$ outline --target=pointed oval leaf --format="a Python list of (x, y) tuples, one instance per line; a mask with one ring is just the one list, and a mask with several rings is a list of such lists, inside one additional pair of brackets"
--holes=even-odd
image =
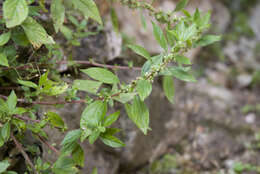
[(166, 70), (161, 73), (162, 75), (173, 76), (181, 80), (188, 82), (196, 82), (196, 80), (193, 75), (189, 73), (183, 69), (179, 67), (168, 67)]
[(55, 43), (52, 37), (48, 35), (44, 28), (32, 18), (30, 17), (28, 17), (22, 24), (22, 26), (28, 39), (35, 48), (37, 48), (41, 47), (42, 44), (53, 44)]
[(111, 135), (105, 134), (103, 135), (101, 135), (101, 139), (103, 143), (111, 147), (116, 148), (125, 146), (125, 145), (122, 141), (115, 137)]
[(1, 34), (0, 37), (0, 46), (2, 46), (6, 44), (9, 40), (11, 36), (11, 31), (9, 31), (9, 32)]
[(63, 24), (65, 17), (65, 8), (62, 2), (62, 0), (52, 0), (51, 5), (51, 16), (54, 23), (54, 27), (56, 32), (58, 32), (60, 28)]
[(75, 80), (73, 83), (73, 88), (78, 88), (76, 89), (84, 91), (94, 94), (96, 94), (98, 90), (102, 84), (102, 82), (100, 82), (89, 80)]
[(176, 60), (179, 64), (190, 65), (191, 65), (191, 63), (190, 59), (182, 55), (178, 55), (177, 57), (176, 55)]
[(0, 65), (9, 67), (8, 60), (6, 54), (4, 52), (0, 52)]
[(12, 111), (15, 109), (17, 102), (17, 97), (14, 91), (13, 90), (9, 96), (8, 95), (7, 103), (9, 110)]
[(99, 101), (95, 101), (86, 107), (81, 116), (80, 125), (80, 126), (83, 130), (87, 128), (97, 127), (98, 125), (102, 123), (102, 119), (103, 120), (107, 110), (107, 103), (105, 102)]
[(110, 71), (106, 69), (102, 68), (87, 68), (89, 69), (80, 70), (83, 72), (88, 75), (92, 78), (96, 80), (100, 81), (104, 83), (111, 84), (118, 83), (119, 81), (118, 77), (116, 76)]
[(215, 35), (204, 35), (197, 43), (198, 46), (205, 46), (209, 45), (213, 43), (221, 40), (221, 36)]
[(24, 86), (25, 86), (33, 88), (37, 88), (38, 86), (34, 83), (30, 81), (26, 81), (18, 79), (18, 81), (17, 79), (18, 83)]
[(76, 139), (79, 139), (81, 135), (81, 130), (79, 129), (75, 130), (73, 130), (68, 132), (61, 143), (62, 147), (63, 146), (67, 144), (70, 144), (76, 141), (78, 140)]
[(56, 174), (76, 174), (78, 171), (76, 167), (74, 166), (74, 162), (71, 158), (64, 156), (61, 157), (54, 163), (52, 168), (52, 172)]
[(148, 51), (144, 48), (138, 45), (127, 45), (127, 47), (128, 47), (137, 54), (147, 59), (151, 59), (151, 57)]
[(78, 165), (82, 167), (84, 167), (84, 163), (85, 159), (84, 152), (81, 146), (78, 144), (76, 148), (73, 150), (72, 155), (74, 162)]
[(100, 24), (102, 25), (102, 20), (100, 16), (99, 11), (94, 1), (92, 0), (73, 0), (72, 2), (75, 8), (82, 12), (87, 20), (89, 17), (96, 21)]
[(155, 37), (155, 38), (161, 47), (166, 51), (168, 50), (167, 40), (166, 39), (162, 30), (158, 25), (153, 22), (152, 21), (153, 29), (153, 33)]
[(10, 136), (11, 129), (10, 124), (8, 121), (7, 123), (5, 123), (3, 127), (1, 129), (1, 135), (3, 139), (5, 142), (8, 141), (8, 140)]
[(5, 172), (10, 165), (8, 161), (9, 160), (3, 160), (5, 161), (1, 161), (0, 164), (0, 173), (1, 173)]
[(150, 94), (152, 90), (152, 86), (150, 82), (146, 80), (140, 80), (139, 82), (138, 80), (137, 86), (136, 88), (139, 95), (142, 101), (144, 101), (146, 97), (148, 97)]
[(61, 128), (65, 128), (65, 124), (61, 117), (56, 113), (54, 112), (49, 111), (46, 115), (50, 121), (51, 125), (55, 127)]
[(149, 131), (149, 111), (147, 107), (144, 102), (141, 101), (138, 96), (135, 96), (133, 103), (133, 105), (125, 104), (125, 108), (127, 113), (129, 117), (146, 136), (148, 129)]
[(172, 103), (174, 103), (174, 97), (175, 91), (173, 78), (170, 76), (164, 76), (163, 79), (163, 87), (164, 93), (168, 100)]
[(120, 111), (118, 111), (106, 117), (105, 118), (103, 122), (103, 126), (106, 127), (110, 126), (111, 124), (115, 122), (118, 118), (120, 113)]
[(188, 4), (189, 0), (180, 0), (177, 4), (174, 11), (176, 12), (181, 10)]
[(11, 28), (21, 24), (27, 17), (28, 15), (29, 9), (26, 0), (5, 0), (3, 4), (3, 16), (6, 21), (6, 24), (7, 28)]

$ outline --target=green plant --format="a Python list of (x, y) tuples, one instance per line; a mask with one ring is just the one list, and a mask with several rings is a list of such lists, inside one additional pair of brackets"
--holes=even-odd
[[(147, 10), (154, 19), (152, 23), (155, 38), (164, 51), (158, 55), (152, 57), (144, 47), (131, 44), (126, 46), (147, 60), (141, 70), (141, 75), (127, 84), (121, 83), (119, 79), (110, 69), (140, 70), (138, 67), (132, 67), (100, 64), (91, 60), (87, 61), (63, 60), (62, 46), (69, 52), (74, 46), (80, 45), (79, 38), (85, 37), (98, 33), (102, 28), (103, 23), (94, 0), (52, 0), (50, 5), (43, 0), (5, 0), (2, 4), (3, 18), (0, 18), (0, 26), (2, 33), (0, 37), (0, 80), (2, 89), (10, 89), (9, 86), (14, 86), (8, 96), (4, 90), (0, 95), (0, 147), (10, 141), (14, 142), (26, 161), (29, 173), (40, 173), (71, 174), (79, 172), (79, 166), (84, 166), (84, 152), (79, 143), (87, 140), (92, 144), (99, 138), (105, 144), (115, 148), (124, 146), (124, 143), (114, 135), (121, 130), (110, 126), (119, 118), (120, 111), (107, 115), (108, 110), (114, 106), (114, 102), (119, 102), (123, 104), (129, 117), (138, 128), (146, 135), (149, 129), (149, 111), (144, 101), (150, 94), (152, 90), (152, 83), (157, 76), (163, 76), (163, 89), (167, 98), (173, 103), (174, 91), (173, 77), (188, 82), (196, 82), (191, 72), (190, 61), (184, 54), (193, 47), (204, 46), (220, 40), (220, 36), (208, 35), (203, 35), (210, 25), (210, 12), (202, 15), (197, 8), (194, 15), (183, 9), (189, 0), (180, 0), (174, 12), (168, 13), (156, 9), (148, 3), (135, 0), (119, 0), (123, 5), (127, 5), (129, 8)], [(85, 103), (86, 107), (81, 115), (80, 128), (75, 130), (68, 130), (59, 150), (47, 142), (48, 136), (42, 129), (48, 125), (63, 132), (68, 129), (61, 116), (54, 112), (48, 111), (39, 118), (36, 113), (42, 105), (62, 106), (67, 103)], [(39, 158), (31, 159), (23, 148), (28, 146), (21, 143), (27, 131), (31, 132), (35, 138), (48, 146), (57, 156), (57, 161), (52, 165)], [(57, 69), (60, 64), (65, 64), (78, 70), (79, 65), (86, 64), (94, 67), (79, 70), (88, 76), (93, 80), (75, 79), (71, 84), (64, 81)], [(86, 29), (89, 19), (100, 26), (97, 32), (91, 32)], [(55, 41), (55, 34), (60, 32), (67, 38), (66, 43), (60, 44)], [(112, 21), (115, 31), (119, 32), (117, 16), (113, 9), (111, 13)], [(78, 90), (86, 92), (87, 96), (81, 99), (77, 97)], [(45, 15), (49, 16), (54, 25), (40, 17)], [(185, 16), (177, 17), (173, 14), (178, 11), (182, 11)], [(59, 98), (56, 100), (48, 100), (49, 97)], [(169, 62), (174, 62), (175, 66), (169, 66)], [(164, 24), (163, 30), (158, 23)], [(92, 172), (97, 174), (97, 168)], [(7, 166), (6, 161), (1, 163)]]

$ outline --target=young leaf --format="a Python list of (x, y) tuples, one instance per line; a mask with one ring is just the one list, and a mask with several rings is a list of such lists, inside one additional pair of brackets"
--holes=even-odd
[(153, 29), (153, 33), (155, 37), (155, 38), (161, 47), (166, 51), (168, 50), (168, 47), (166, 39), (162, 30), (158, 25), (153, 22), (152, 21)]
[(172, 103), (174, 103), (174, 97), (175, 91), (173, 78), (170, 76), (164, 76), (163, 79), (163, 87), (164, 93), (168, 100)]
[(102, 20), (100, 16), (99, 11), (94, 1), (92, 0), (73, 0), (72, 2), (75, 8), (82, 12), (87, 20), (89, 17), (96, 21), (100, 24), (102, 25)]
[(74, 162), (71, 158), (64, 156), (63, 156), (59, 158), (54, 164), (52, 168), (52, 172), (56, 174), (74, 174), (78, 172), (76, 171), (78, 171), (76, 167), (74, 167)]
[(84, 91), (94, 94), (96, 94), (102, 83), (103, 82), (99, 82), (90, 80), (75, 80), (73, 84), (73, 88), (78, 88), (76, 89)]
[(131, 120), (136, 124), (138, 128), (142, 130), (142, 132), (146, 135), (149, 128), (149, 111), (147, 107), (144, 102), (143, 102), (138, 98), (140, 97), (135, 96), (133, 103), (133, 105), (125, 104), (125, 108), (128, 115)]
[(177, 4), (175, 10), (174, 11), (176, 12), (182, 10), (187, 4), (189, 0), (180, 0)]
[(62, 128), (66, 127), (65, 126), (65, 124), (61, 117), (56, 113), (54, 112), (50, 112), (49, 110), (46, 115), (50, 121), (51, 125), (55, 127)]
[(76, 139), (79, 139), (81, 135), (81, 130), (77, 129), (78, 130), (73, 130), (68, 132), (61, 143), (62, 147), (63, 146), (67, 144), (70, 144), (76, 141), (78, 140)]
[(5, 161), (1, 161), (0, 164), (0, 173), (1, 173), (5, 172), (10, 165), (8, 161), (9, 160), (3, 160)]
[(5, 142), (8, 141), (8, 140), (10, 136), (11, 126), (10, 128), (10, 123), (6, 122), (8, 123), (5, 123), (1, 129), (1, 135), (2, 137)]
[(0, 65), (9, 67), (9, 66), (6, 54), (4, 53), (6, 52), (0, 52)]
[(190, 59), (184, 56), (180, 55), (179, 55), (177, 56), (176, 57), (176, 61), (180, 64), (191, 65), (191, 63)]
[(2, 46), (6, 44), (9, 40), (11, 35), (11, 31), (9, 31), (9, 32), (1, 34), (0, 37), (0, 46)]
[(42, 44), (53, 44), (55, 43), (52, 37), (48, 35), (44, 28), (32, 18), (30, 17), (28, 17), (22, 24), (22, 26), (28, 39), (35, 48), (37, 48), (41, 47)]
[(138, 45), (127, 45), (127, 47), (128, 47), (137, 54), (147, 59), (151, 59), (151, 57), (148, 51), (144, 48)]
[(3, 4), (3, 16), (6, 21), (6, 24), (7, 28), (11, 28), (21, 24), (27, 17), (28, 15), (29, 10), (28, 7), (26, 0), (5, 0)]
[(17, 78), (18, 83), (25, 86), (33, 88), (37, 88), (38, 86), (34, 83), (30, 81), (26, 81), (18, 79)]
[(136, 88), (139, 95), (142, 101), (144, 101), (146, 97), (148, 97), (150, 94), (152, 90), (152, 86), (150, 82), (146, 80), (140, 80), (139, 82), (138, 80), (137, 86)]
[(119, 31), (119, 25), (118, 18), (116, 12), (114, 8), (111, 8), (110, 13), (110, 15), (113, 27), (116, 33), (120, 32)]
[(121, 111), (118, 111), (104, 118), (103, 125), (104, 127), (108, 127), (109, 126), (117, 120), (119, 116), (120, 112)]
[(9, 96), (8, 95), (7, 103), (9, 110), (12, 111), (15, 109), (17, 102), (17, 97), (14, 91), (13, 90)]
[(136, 94), (137, 93), (123, 93), (119, 94), (119, 96), (116, 96), (112, 98), (115, 99), (115, 100), (120, 102), (123, 103), (123, 104), (128, 102), (133, 99)]
[(198, 46), (205, 46), (209, 45), (213, 43), (221, 40), (221, 36), (215, 35), (206, 35), (202, 37), (197, 43)]
[(196, 80), (193, 75), (183, 70), (182, 68), (178, 67), (168, 67), (166, 70), (161, 73), (162, 75), (173, 76), (181, 80), (188, 82), (196, 82)]
[(84, 152), (80, 145), (76, 145), (78, 146), (73, 150), (72, 155), (74, 162), (78, 165), (82, 167), (84, 167), (84, 163), (85, 159)]
[(116, 148), (121, 147), (126, 145), (122, 142), (122, 141), (115, 137), (111, 135), (103, 134), (105, 135), (101, 135), (101, 139), (103, 143), (111, 147)]
[(105, 102), (99, 101), (95, 101), (86, 107), (81, 116), (80, 125), (80, 126), (84, 131), (84, 128), (91, 127), (96, 127), (100, 124), (101, 124), (107, 111), (107, 103)]
[(94, 130), (96, 131), (93, 131), (91, 135), (89, 137), (89, 143), (92, 144), (95, 142), (100, 135), (101, 132), (98, 130)]
[(84, 69), (81, 70), (81, 71), (88, 75), (92, 78), (96, 80), (100, 81), (104, 83), (111, 84), (118, 83), (119, 81), (118, 77), (116, 76), (110, 71), (103, 68), (89, 68), (87, 69), (82, 70)]
[(65, 8), (62, 2), (62, 0), (52, 0), (51, 5), (51, 13), (52, 19), (54, 23), (54, 27), (56, 32), (58, 32), (60, 28), (63, 24), (65, 17)]

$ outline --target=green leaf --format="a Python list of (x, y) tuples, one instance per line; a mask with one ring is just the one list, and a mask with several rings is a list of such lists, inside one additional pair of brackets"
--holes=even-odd
[(116, 148), (125, 146), (125, 145), (122, 141), (115, 137), (111, 135), (103, 134), (105, 135), (101, 135), (101, 139), (103, 143), (111, 147)]
[(35, 48), (40, 48), (42, 44), (53, 44), (55, 43), (52, 37), (48, 35), (44, 28), (32, 18), (30, 17), (28, 17), (22, 24), (22, 26), (28, 39)]
[(83, 130), (89, 127), (96, 127), (100, 124), (101, 124), (107, 111), (107, 103), (105, 102), (99, 101), (95, 101), (86, 107), (81, 116), (80, 125), (80, 126)]
[(197, 43), (196, 45), (201, 46), (205, 46), (209, 45), (213, 43), (221, 40), (221, 36), (215, 35), (204, 35)]
[(2, 161), (0, 163), (0, 173), (1, 173), (5, 172), (10, 165), (8, 161), (6, 160)]
[(176, 12), (181, 10), (188, 4), (189, 0), (181, 0), (177, 3), (176, 7), (174, 11)]
[(96, 94), (98, 90), (102, 84), (102, 82), (100, 82), (89, 80), (75, 80), (73, 83), (73, 88), (78, 88), (76, 89), (84, 91), (94, 94)]
[(179, 67), (168, 67), (166, 70), (161, 73), (162, 75), (173, 76), (181, 80), (188, 82), (196, 82), (196, 80), (193, 75), (187, 72), (183, 69)]
[(7, 104), (10, 111), (13, 111), (15, 109), (17, 102), (17, 97), (14, 91), (12, 89), (12, 91), (7, 100)]
[(123, 104), (128, 102), (133, 99), (136, 94), (137, 93), (123, 93), (119, 94), (119, 96), (114, 96), (113, 99), (115, 99), (115, 100), (120, 102), (123, 103)]
[(73, 38), (73, 31), (69, 28), (65, 26), (61, 26), (60, 30), (67, 40), (72, 40)]
[(82, 12), (83, 13), (85, 18), (88, 19), (89, 17), (96, 21), (100, 24), (102, 25), (102, 20), (100, 16), (99, 11), (94, 1), (92, 0), (73, 0), (72, 2), (75, 8)]
[(25, 34), (24, 29), (23, 31), (22, 27), (17, 27), (13, 29), (12, 30), (12, 37), (11, 35), (13, 42), (14, 42), (20, 46), (21, 46), (25, 47), (29, 45), (30, 43)]
[(180, 64), (191, 65), (191, 63), (190, 59), (182, 55), (178, 55), (177, 57), (176, 55), (176, 61)]
[(42, 75), (41, 76), (39, 79), (39, 80), (38, 84), (39, 82), (39, 86), (41, 86), (45, 85), (48, 80), (48, 71)]
[(98, 130), (94, 130), (96, 131), (93, 131), (89, 137), (89, 143), (92, 144), (95, 142), (100, 135), (101, 132)]
[(120, 32), (119, 31), (119, 25), (118, 18), (116, 12), (114, 8), (111, 8), (110, 13), (110, 15), (113, 27), (116, 33)]
[(9, 66), (6, 54), (4, 53), (6, 52), (0, 52), (0, 65), (6, 66), (9, 67)]
[(76, 139), (79, 139), (81, 135), (81, 130), (79, 129), (75, 130), (73, 130), (68, 132), (61, 143), (62, 147), (63, 146), (67, 144), (70, 144), (76, 141), (78, 140)]
[(168, 100), (172, 103), (174, 103), (174, 97), (175, 91), (173, 78), (170, 76), (164, 76), (163, 79), (163, 87), (164, 93)]
[(11, 171), (8, 171), (4, 172), (4, 174), (17, 174), (17, 172)]
[(54, 23), (54, 27), (56, 32), (58, 32), (60, 28), (63, 24), (65, 17), (65, 8), (62, 2), (62, 0), (52, 0), (51, 5), (51, 16)]
[(100, 81), (104, 83), (111, 84), (118, 83), (119, 81), (118, 77), (116, 76), (110, 71), (106, 69), (102, 68), (90, 68), (86, 69), (81, 69), (81, 71), (88, 75), (92, 78), (96, 80)]
[(104, 118), (103, 125), (104, 127), (108, 127), (109, 126), (117, 120), (119, 116), (120, 112), (121, 111), (118, 111)]
[(127, 47), (128, 47), (137, 54), (147, 59), (151, 59), (151, 57), (148, 51), (144, 48), (138, 45), (127, 45)]
[(21, 24), (27, 17), (28, 15), (29, 10), (28, 7), (26, 0), (5, 0), (3, 4), (3, 16), (6, 21), (6, 24), (7, 28), (11, 28)]
[(49, 110), (46, 115), (50, 121), (51, 125), (55, 127), (61, 128), (65, 128), (65, 124), (61, 117), (56, 113), (54, 112), (50, 112)]
[(8, 122), (6, 123), (5, 123), (1, 129), (1, 135), (3, 139), (5, 142), (8, 141), (9, 137), (10, 137), (11, 127), (9, 122)]
[(74, 167), (74, 162), (71, 158), (64, 156), (62, 157), (60, 157), (54, 164), (52, 168), (52, 172), (56, 174), (74, 174), (78, 172), (76, 171), (78, 171), (76, 167)]
[(17, 78), (18, 83), (25, 86), (33, 88), (37, 88), (38, 86), (34, 83), (30, 81), (26, 81), (18, 79)]
[(9, 40), (11, 36), (11, 31), (9, 31), (9, 32), (1, 34), (0, 37), (0, 46), (2, 46), (6, 44)]
[(140, 16), (142, 25), (145, 30), (147, 26), (146, 24), (146, 20), (143, 14), (143, 10), (140, 10)]
[(139, 95), (142, 101), (144, 101), (146, 97), (148, 97), (150, 94), (152, 90), (152, 86), (150, 82), (146, 80), (141, 80), (139, 81), (138, 82), (136, 88)]
[(98, 171), (96, 167), (92, 170), (91, 174), (98, 174)]
[(80, 145), (77, 145), (77, 146), (72, 153), (72, 155), (74, 162), (78, 165), (82, 167), (84, 167), (84, 163), (85, 159), (84, 152)]
[(158, 25), (153, 22), (152, 21), (153, 29), (153, 33), (155, 37), (155, 38), (161, 47), (166, 51), (168, 50), (167, 40), (166, 39), (162, 30)]
[(135, 96), (133, 103), (133, 105), (125, 104), (125, 108), (128, 115), (131, 120), (136, 124), (138, 128), (142, 130), (142, 132), (146, 135), (149, 128), (149, 111), (147, 107), (144, 102), (143, 102), (138, 98), (140, 97)]

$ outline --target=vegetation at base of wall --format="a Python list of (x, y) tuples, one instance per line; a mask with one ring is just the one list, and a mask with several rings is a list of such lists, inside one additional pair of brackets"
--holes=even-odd
[[(0, 23), (1, 34), (0, 39), (0, 78), (1, 88), (6, 90), (0, 90), (0, 147), (12, 141), (23, 156), (27, 165), (27, 173), (45, 173), (66, 174), (78, 173), (85, 163), (85, 155), (80, 143), (86, 141), (92, 144), (98, 139), (108, 146), (115, 148), (122, 147), (126, 144), (115, 135), (122, 130), (112, 127), (120, 116), (120, 112), (108, 113), (114, 106), (115, 101), (123, 104), (129, 118), (144, 134), (148, 134), (150, 130), (149, 123), (149, 109), (144, 101), (148, 98), (152, 91), (152, 84), (155, 77), (162, 76), (165, 95), (170, 102), (174, 104), (174, 79), (190, 82), (197, 82), (192, 72), (190, 59), (184, 56), (187, 51), (198, 46), (204, 46), (220, 40), (220, 36), (204, 34), (210, 26), (210, 12), (202, 13), (197, 9), (192, 15), (184, 9), (189, 0), (180, 0), (174, 11), (167, 13), (157, 9), (147, 2), (134, 0), (118, 0), (118, 2), (134, 10), (139, 9), (150, 12), (151, 21), (143, 20), (143, 24), (151, 22), (153, 27), (154, 38), (162, 49), (160, 54), (153, 56), (142, 46), (128, 43), (127, 47), (145, 60), (143, 67), (137, 67), (99, 64), (91, 59), (87, 61), (77, 61), (71, 57), (64, 59), (66, 53), (70, 52), (75, 46), (81, 46), (78, 39), (97, 34), (103, 29), (104, 22), (101, 17), (97, 6), (93, 0), (53, 0), (49, 3), (42, 0), (4, 0), (2, 4)], [(86, 106), (80, 117), (80, 129), (69, 130), (61, 115), (47, 109), (43, 115), (38, 115), (38, 111), (45, 105), (63, 107), (68, 103), (75, 104), (84, 103)], [(27, 131), (31, 132), (32, 136), (46, 145), (57, 155), (56, 163), (51, 163), (40, 158), (32, 158), (26, 153), (36, 154), (40, 152), (37, 147), (29, 147), (23, 140)], [(52, 145), (48, 144), (48, 136), (43, 129), (47, 126), (67, 134), (60, 144), (61, 150)], [(59, 71), (59, 66), (64, 64), (78, 72), (86, 75), (89, 79), (74, 79), (70, 82), (66, 82)], [(113, 71), (117, 69), (132, 70), (141, 70), (140, 76), (133, 80), (128, 84), (123, 83)], [(111, 15), (113, 27), (116, 32), (120, 32), (117, 15), (111, 2)], [(7, 170), (10, 165), (7, 158), (0, 162), (0, 173), (10, 174), (16, 172)], [(97, 32), (89, 31), (87, 26), (93, 24), (98, 25)], [(66, 41), (61, 43), (56, 39), (58, 35), (62, 35)], [(85, 98), (78, 98), (79, 91), (87, 93)], [(175, 12), (181, 12), (183, 16), (176, 17)], [(86, 69), (79, 65), (88, 65), (92, 67)], [(92, 173), (98, 173), (95, 168)]]

